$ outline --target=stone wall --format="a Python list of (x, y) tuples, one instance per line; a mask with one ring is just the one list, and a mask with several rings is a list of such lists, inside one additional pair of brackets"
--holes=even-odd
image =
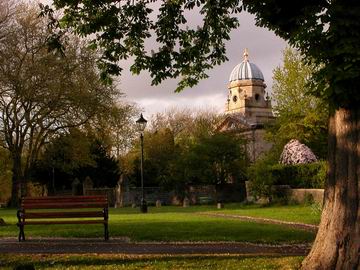
[[(162, 205), (182, 205), (183, 196), (178, 196), (172, 191), (164, 191), (159, 188), (155, 187), (144, 187), (145, 193), (145, 199), (149, 205), (155, 205), (156, 200), (160, 200)], [(189, 186), (186, 193), (191, 205), (192, 204), (199, 204), (199, 197), (209, 197), (210, 200), (215, 201), (216, 197), (215, 187), (212, 185), (204, 185), (202, 186)], [(141, 188), (132, 188), (124, 193), (124, 206), (134, 205), (132, 204), (138, 205), (140, 201), (141, 197)]]
[(314, 202), (322, 204), (323, 203), (324, 189), (290, 189), (289, 193), (289, 197), (290, 199), (299, 203), (303, 203), (308, 195), (309, 194), (313, 197), (314, 201)]
[(265, 130), (261, 128), (256, 128), (258, 129), (249, 130), (239, 133), (246, 138), (247, 142), (245, 147), (251, 162), (255, 162), (258, 159), (264, 154), (268, 152), (271, 148), (273, 144), (265, 140), (265, 135), (266, 131)]
[[(237, 186), (230, 184), (224, 185), (217, 195), (216, 190), (214, 185), (207, 185), (189, 186), (186, 192), (186, 194), (191, 204), (199, 204), (205, 197), (210, 203), (215, 203), (218, 199), (224, 202), (239, 202), (244, 200), (245, 196), (245, 187), (241, 185)], [(183, 196), (177, 196), (174, 191), (165, 191), (157, 187), (144, 187), (145, 199), (149, 205), (155, 205), (156, 201), (160, 200), (162, 205), (182, 205)], [(123, 206), (139, 205), (141, 198), (141, 188), (135, 187), (137, 188), (127, 188), (123, 195)], [(114, 188), (94, 188), (92, 189), (84, 189), (84, 195), (108, 195), (109, 206), (114, 206), (116, 199), (116, 192)]]
[(216, 201), (216, 193), (215, 186), (213, 185), (202, 185), (200, 186), (189, 186), (188, 189), (187, 194), (189, 201), (190, 199), (190, 204), (199, 204), (200, 202), (200, 198), (202, 198), (207, 197), (209, 201)]
[[(162, 205), (167, 205), (171, 204), (173, 195), (173, 192), (166, 192), (162, 190), (158, 187), (144, 187), (145, 199), (149, 205), (155, 205), (156, 201), (159, 200), (161, 201)], [(135, 188), (130, 188), (125, 192), (124, 193), (124, 206), (137, 205), (139, 205), (141, 198), (141, 192), (142, 194), (141, 188), (137, 187)]]
[[(288, 201), (291, 201), (299, 203), (304, 203), (307, 199), (308, 201), (310, 195), (314, 201), (315, 202), (321, 204), (323, 203), (324, 189), (293, 189), (289, 187), (291, 186), (285, 185), (274, 185), (273, 187), (272, 185), (272, 190), (276, 193), (286, 194)], [(250, 202), (254, 202), (254, 198), (252, 195), (250, 187), (250, 181), (245, 181), (246, 187), (246, 200)]]

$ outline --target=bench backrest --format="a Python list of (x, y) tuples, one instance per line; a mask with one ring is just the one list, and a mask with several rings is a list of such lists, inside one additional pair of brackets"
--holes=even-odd
[(30, 209), (68, 209), (91, 208), (108, 208), (108, 201), (107, 196), (101, 195), (95, 196), (60, 196), (38, 197), (26, 197), (22, 198), (21, 205), (22, 210)]

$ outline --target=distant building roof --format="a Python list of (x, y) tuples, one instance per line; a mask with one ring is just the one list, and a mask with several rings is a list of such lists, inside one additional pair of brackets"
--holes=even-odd
[(218, 125), (216, 129), (216, 131), (220, 132), (229, 131), (234, 131), (239, 132), (256, 129), (263, 128), (263, 125), (258, 123), (249, 123), (245, 116), (243, 114), (239, 113), (232, 113), (234, 114), (229, 114), (225, 116), (225, 117)]

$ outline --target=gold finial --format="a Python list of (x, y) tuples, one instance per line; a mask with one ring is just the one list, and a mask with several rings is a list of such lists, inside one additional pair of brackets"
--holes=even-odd
[(245, 47), (243, 55), (244, 57), (244, 61), (248, 61), (248, 58), (249, 54), (248, 53), (248, 49), (246, 48)]

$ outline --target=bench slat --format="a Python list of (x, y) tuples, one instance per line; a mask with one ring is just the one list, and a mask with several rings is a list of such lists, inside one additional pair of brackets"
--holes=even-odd
[(105, 196), (75, 196), (59, 197), (56, 196), (52, 197), (25, 197), (21, 199), (24, 201), (55, 201), (53, 200), (60, 201), (64, 201), (68, 200), (75, 201), (77, 200), (82, 201), (92, 200), (91, 201), (101, 200), (105, 200), (108, 198)]
[(32, 221), (18, 222), (19, 225), (41, 225), (58, 224), (104, 224), (109, 223), (105, 220), (68, 220), (66, 221)]
[(37, 197), (23, 197), (22, 200), (60, 200), (67, 200), (65, 199), (75, 200), (79, 199), (80, 200), (95, 199), (93, 200), (107, 198), (107, 196), (105, 195), (95, 195), (93, 196), (55, 196)]
[(95, 201), (107, 201), (107, 197), (103, 196), (102, 197), (88, 198), (76, 198), (78, 197), (70, 198), (71, 197), (63, 198), (55, 198), (49, 197), (45, 199), (24, 198), (22, 201), (23, 202), (49, 202), (53, 201), (62, 202), (75, 202), (80, 201), (78, 202)]
[(26, 219), (35, 219), (56, 218), (76, 218), (95, 217), (104, 217), (104, 213), (99, 211), (92, 211), (72, 212), (26, 212), (26, 210), (23, 216)]
[(22, 205), (33, 205), (37, 204), (38, 205), (55, 204), (60, 204), (58, 205), (64, 204), (68, 204), (72, 203), (76, 204), (80, 203), (87, 204), (85, 203), (98, 204), (105, 204), (109, 202), (105, 200), (99, 201), (59, 201), (53, 200), (55, 201), (51, 201), (35, 202), (37, 201), (31, 202), (22, 202)]
[(50, 202), (48, 203), (27, 203), (22, 204), (22, 208), (27, 209), (61, 209), (82, 208), (101, 208), (108, 207), (108, 203), (100, 202), (87, 202), (83, 203), (81, 202), (61, 203)]

